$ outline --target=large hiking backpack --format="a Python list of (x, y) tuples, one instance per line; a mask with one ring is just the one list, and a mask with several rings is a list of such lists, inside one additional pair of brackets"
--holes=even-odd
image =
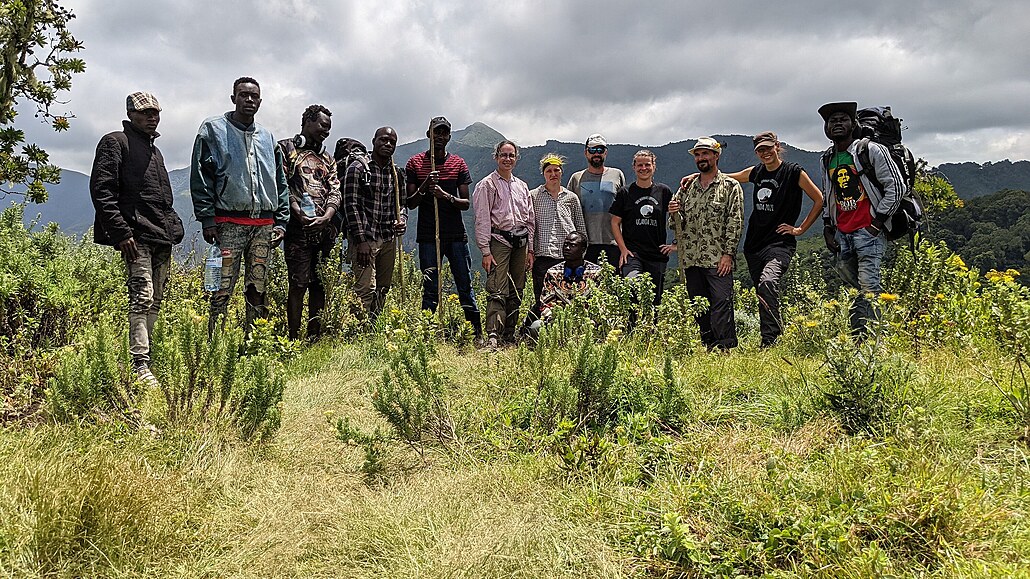
[(890, 106), (861, 109), (856, 113), (862, 134), (857, 149), (858, 162), (862, 167), (860, 174), (864, 174), (877, 189), (882, 192), (883, 187), (876, 176), (869, 158), (868, 147), (870, 141), (880, 144), (886, 147), (902, 176), (902, 188), (899, 208), (891, 217), (891, 227), (886, 230), (887, 239), (893, 241), (907, 235), (913, 240), (916, 233), (923, 230), (923, 205), (915, 192), (916, 163), (913, 154), (902, 142), (902, 127), (901, 120), (893, 115)]

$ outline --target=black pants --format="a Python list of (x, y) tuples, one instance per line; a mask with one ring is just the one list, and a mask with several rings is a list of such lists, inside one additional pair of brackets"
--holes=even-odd
[(525, 326), (540, 318), (541, 307), (540, 298), (542, 292), (547, 271), (553, 266), (563, 262), (563, 259), (556, 258), (545, 256), (535, 256), (531, 272), (533, 284), (534, 298), (534, 302), (528, 313)]
[(651, 280), (654, 285), (654, 296), (653, 305), (657, 307), (661, 302), (664, 290), (664, 278), (667, 267), (667, 262), (645, 260), (631, 255), (623, 266), (620, 273), (623, 278), (633, 278), (645, 273), (650, 275)]
[(685, 269), (687, 290), (690, 297), (706, 297), (709, 302), (709, 311), (696, 316), (702, 342), (710, 349), (728, 349), (736, 347), (738, 343), (735, 327), (734, 312), (733, 277), (729, 274), (722, 276), (718, 275), (717, 268), (690, 267)]
[(760, 330), (762, 347), (772, 345), (782, 333), (782, 320), (780, 312), (780, 291), (783, 278), (795, 253), (795, 248), (781, 244), (773, 244), (754, 252), (749, 252), (745, 254), (750, 276), (756, 289), (759, 305)]

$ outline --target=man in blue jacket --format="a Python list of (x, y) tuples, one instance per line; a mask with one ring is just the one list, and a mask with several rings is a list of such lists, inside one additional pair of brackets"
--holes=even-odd
[(161, 152), (153, 142), (157, 139), (161, 108), (154, 95), (137, 91), (126, 98), (128, 121), (123, 121), (123, 130), (107, 134), (99, 142), (90, 178), (90, 193), (96, 212), (94, 239), (96, 243), (113, 246), (122, 254), (127, 270), (129, 339), (134, 371), (141, 381), (152, 386), (158, 384), (150, 369), (150, 339), (159, 311), (169, 273), (172, 246), (183, 240), (183, 225), (172, 205), (172, 192)]
[(195, 215), (202, 225), (204, 240), (220, 247), (223, 259), (221, 288), (211, 294), (209, 334), (213, 332), (218, 317), (224, 313), (240, 273), (241, 262), (245, 264), (244, 293), (246, 304), (246, 327), (248, 332), (256, 318), (266, 316), (265, 293), (266, 263), (272, 248), (283, 239), (290, 214), (288, 185), (284, 171), (282, 153), (273, 135), (254, 120), (261, 102), (260, 88), (257, 81), (249, 77), (242, 77), (234, 81), (232, 99), (235, 110), (205, 120), (199, 128), (193, 150), (190, 183)]

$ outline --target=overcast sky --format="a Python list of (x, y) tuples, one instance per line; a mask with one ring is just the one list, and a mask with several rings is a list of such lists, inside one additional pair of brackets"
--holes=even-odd
[(480, 120), (522, 145), (539, 145), (550, 139), (579, 142), (592, 132), (603, 132), (610, 142), (655, 145), (711, 134), (751, 134), (772, 129), (791, 145), (814, 151), (827, 146), (817, 108), (828, 101), (855, 100), (862, 106), (889, 105), (906, 121), (905, 143), (932, 163), (1030, 159), (1030, 7), (1015, 0), (933, 0), (838, 2), (799, 0), (780, 2), (593, 1), (369, 0), (207, 0), (69, 0), (63, 3), (77, 14), (70, 29), (85, 45), (86, 73), (75, 77), (65, 108), (75, 114), (70, 131), (56, 136), (23, 112), (19, 123), (64, 167), (88, 173), (98, 137), (120, 127), (126, 94), (140, 89), (155, 93), (163, 107), (159, 144), (169, 169), (187, 166), (196, 129), (204, 118), (229, 110), (232, 80), (246, 74), (261, 82), (263, 101), (257, 119), (282, 139), (297, 133), (302, 109), (315, 102), (333, 111), (332, 141), (347, 135), (367, 142), (378, 125), (394, 125), (403, 143), (423, 136), (431, 116), (446, 115), (457, 129)]

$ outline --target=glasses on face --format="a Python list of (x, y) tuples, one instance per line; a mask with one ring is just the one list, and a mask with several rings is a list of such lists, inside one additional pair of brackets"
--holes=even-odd
[(604, 154), (607, 149), (605, 146), (595, 146), (587, 148), (587, 151), (591, 154)]
[(498, 153), (496, 158), (505, 159), (513, 159), (517, 158), (517, 154), (515, 153)]

